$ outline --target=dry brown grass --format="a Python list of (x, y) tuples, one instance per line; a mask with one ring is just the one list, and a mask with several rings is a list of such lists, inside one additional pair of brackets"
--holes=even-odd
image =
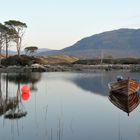
[(4, 58), (5, 56), (4, 55), (0, 55), (0, 58)]
[[(33, 63), (46, 64), (69, 64), (74, 62), (78, 60), (78, 58), (70, 56), (64, 55), (48, 56), (39, 56), (41, 57), (36, 56), (32, 57), (31, 56), (21, 55), (19, 58), (16, 54), (15, 56), (10, 56), (6, 59), (3, 59), (3, 65), (29, 65)], [(1, 55), (0, 58), (5, 58), (5, 56)]]
[(78, 60), (78, 58), (66, 55), (58, 55), (54, 56), (44, 56), (40, 57), (44, 62), (53, 64), (56, 63), (72, 63)]

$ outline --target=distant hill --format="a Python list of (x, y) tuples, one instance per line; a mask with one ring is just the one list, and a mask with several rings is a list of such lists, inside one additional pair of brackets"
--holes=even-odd
[(48, 51), (46, 52), (51, 51), (52, 51), (52, 49), (44, 48), (38, 48), (37, 53), (37, 54), (42, 53)]
[[(8, 54), (10, 55), (14, 55), (18, 53), (16, 51), (8, 50)], [(5, 50), (2, 49), (1, 54), (5, 55), (3, 54), (5, 54)]]
[(73, 45), (71, 46), (58, 51), (57, 50), (53, 51), (45, 52), (39, 54), (41, 55), (51, 55), (62, 54), (71, 55), (76, 57), (85, 58), (99, 58), (102, 56), (106, 58), (111, 56), (115, 58), (122, 57), (140, 57), (140, 29), (119, 29), (117, 30), (109, 31), (98, 34), (93, 35), (89, 37), (84, 38), (77, 42)]
[[(36, 55), (37, 55), (44, 52), (53, 51), (51, 49), (45, 48), (38, 48), (37, 53), (36, 51)], [(11, 55), (16, 55), (17, 53), (17, 52), (12, 50), (8, 50), (8, 54)], [(21, 54), (25, 54), (25, 53), (24, 49), (22, 52), (21, 50)], [(0, 53), (5, 54), (5, 50), (1, 50), (3, 51)]]
[[(39, 55), (41, 53), (51, 51), (53, 50), (46, 48), (38, 48), (37, 53), (36, 51), (35, 55)], [(25, 51), (22, 51), (22, 54), (25, 54)]]

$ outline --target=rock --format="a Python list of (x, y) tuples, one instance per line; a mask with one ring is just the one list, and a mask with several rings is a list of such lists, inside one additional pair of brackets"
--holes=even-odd
[(32, 72), (45, 72), (46, 70), (46, 68), (45, 67), (41, 65), (36, 63), (37, 64), (32, 64), (31, 66)]

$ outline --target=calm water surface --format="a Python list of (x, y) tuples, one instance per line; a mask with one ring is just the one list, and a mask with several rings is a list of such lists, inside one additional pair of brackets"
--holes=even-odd
[[(116, 76), (120, 74), (127, 78), (127, 77), (131, 77), (139, 81), (140, 81), (140, 73), (118, 72), (98, 72), (94, 73), (39, 73), (17, 74), (0, 74), (0, 132), (2, 140), (70, 140), (140, 140), (140, 106), (137, 106), (129, 115), (111, 103), (108, 97), (109, 93), (107, 84), (111, 81), (116, 80)], [(20, 91), (24, 84), (30, 86), (30, 93), (24, 94)]]

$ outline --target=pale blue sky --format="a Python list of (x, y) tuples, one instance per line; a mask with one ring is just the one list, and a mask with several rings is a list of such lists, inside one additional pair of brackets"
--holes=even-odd
[(140, 28), (140, 0), (0, 0), (0, 23), (12, 19), (19, 20), (26, 23), (28, 27), (25, 34), (24, 43), (25, 46), (35, 45), (41, 48), (61, 49), (62, 48), (67, 47), (73, 44), (84, 37), (90, 36), (94, 34), (116, 29), (123, 28)]

